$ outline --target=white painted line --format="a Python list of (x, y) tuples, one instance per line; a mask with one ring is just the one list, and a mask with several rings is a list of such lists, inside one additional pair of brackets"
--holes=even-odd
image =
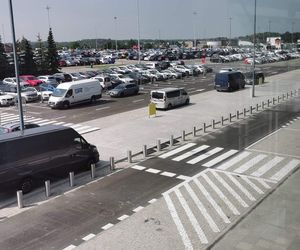
[(196, 145), (195, 143), (189, 143), (185, 145), (170, 151), (166, 153), (159, 156), (159, 158), (165, 159), (166, 158), (176, 154), (185, 150)]
[(239, 189), (246, 195), (248, 199), (252, 201), (256, 201), (255, 197), (243, 186), (241, 184), (237, 179), (233, 177), (234, 176), (228, 173), (225, 173), (225, 174)]
[(218, 195), (228, 207), (233, 213), (235, 215), (240, 215), (239, 211), (236, 208), (228, 199), (223, 193), (209, 178), (206, 174), (203, 174), (202, 176), (211, 187)]
[(74, 124), (76, 125), (69, 126), (74, 129), (82, 126), (83, 125), (78, 124)]
[(189, 91), (195, 90), (197, 88), (188, 88), (190, 89), (186, 89)]
[(91, 234), (88, 235), (82, 238), (84, 241), (87, 241), (95, 237), (96, 235), (91, 233)]
[[(84, 134), (98, 130), (100, 129), (98, 128), (92, 128), (90, 129), (89, 129), (82, 131), (79, 132), (80, 134)], [(78, 133), (78, 130), (80, 130), (80, 128), (76, 129), (75, 129)]]
[(28, 113), (36, 115), (40, 115), (42, 113), (40, 112), (27, 111), (27, 113)]
[(53, 118), (56, 120), (67, 118), (66, 117), (66, 116), (62, 116), (58, 117)]
[(38, 118), (28, 118), (26, 119), (25, 117), (25, 121), (28, 122), (35, 122), (43, 120), (44, 119)]
[(211, 167), (224, 160), (237, 153), (239, 151), (237, 150), (229, 150), (229, 151), (221, 155), (206, 163), (201, 166), (207, 167)]
[(132, 101), (134, 103), (141, 102), (145, 100), (146, 99), (140, 99)]
[(138, 212), (144, 208), (143, 206), (140, 206), (132, 210), (134, 212)]
[(168, 177), (173, 177), (177, 175), (175, 173), (164, 171), (166, 172), (161, 173), (160, 175)]
[(195, 91), (200, 92), (201, 92), (205, 90), (206, 89), (199, 89)]
[(148, 203), (152, 204), (158, 200), (154, 198), (155, 199), (153, 199), (149, 201), (148, 202)]
[(288, 126), (283, 125), (282, 128), (286, 128)]
[(129, 216), (125, 214), (121, 216), (117, 219), (121, 221), (122, 221), (128, 218)]
[(11, 121), (16, 121), (20, 119), (17, 117), (13, 117), (15, 118), (7, 118), (3, 119), (2, 117), (1, 122), (3, 123)]
[(228, 191), (243, 207), (249, 207), (249, 205), (241, 198), (239, 194), (235, 192), (228, 183), (215, 171), (211, 171), (211, 172), (214, 176)]
[(10, 117), (15, 117), (19, 116), (15, 114), (3, 113), (2, 112), (1, 117), (1, 118), (5, 117), (3, 118)]
[(268, 189), (272, 188), (265, 182), (265, 181), (261, 179), (257, 179), (258, 182), (263, 186)]
[(66, 123), (64, 122), (58, 122), (53, 125), (62, 125)]
[(219, 228), (218, 227), (208, 212), (205, 207), (199, 199), (193, 190), (188, 183), (185, 183), (184, 185), (189, 194), (192, 198), (194, 202), (203, 216), (206, 220), (211, 228), (213, 232), (220, 232)]
[(41, 126), (52, 124), (57, 122), (55, 121), (49, 121), (47, 122), (37, 123)]
[(295, 159), (292, 160), (285, 166), (283, 168), (270, 178), (270, 179), (279, 181), (280, 180), (285, 176), (291, 171), (299, 165), (300, 161)]
[(196, 154), (210, 147), (207, 145), (203, 145), (201, 146), (196, 148), (186, 153), (172, 159), (173, 161), (177, 161), (177, 162), (185, 159), (194, 155), (195, 154)]
[(107, 106), (105, 107), (104, 107), (96, 109), (96, 111), (98, 111), (108, 109), (111, 107)]
[(144, 171), (151, 173), (156, 174), (162, 171), (160, 170), (155, 169), (151, 168), (148, 168), (148, 169)]
[(248, 149), (249, 149), (253, 146), (262, 141), (276, 133), (280, 131), (281, 129), (281, 128), (268, 135), (255, 142), (247, 147), (245, 148)]
[(190, 179), (192, 178), (187, 176), (181, 175), (180, 175), (176, 177), (178, 179), (185, 180), (185, 181)]
[(193, 250), (193, 247), (191, 242), (189, 238), (179, 217), (175, 207), (171, 199), (168, 194), (165, 194), (163, 195), (172, 218), (175, 224), (180, 235), (186, 250)]
[(132, 166), (131, 168), (138, 170), (143, 170), (147, 168), (142, 166), (136, 165)]
[(259, 177), (266, 173), (268, 171), (275, 166), (285, 158), (281, 157), (275, 156), (274, 158), (265, 164), (257, 170), (250, 175), (254, 176)]
[(64, 250), (72, 250), (76, 248), (76, 246), (74, 245), (69, 245), (69, 246), (63, 249)]
[(217, 147), (211, 150), (206, 153), (194, 158), (187, 162), (189, 164), (195, 164), (215, 154), (223, 150), (223, 148), (219, 147)]
[[(84, 130), (88, 128), (92, 128), (89, 126), (83, 126), (79, 128), (77, 128), (77, 131)], [(68, 126), (67, 122), (66, 124), (62, 125), (65, 126), (67, 125)]]
[(244, 159), (249, 155), (252, 153), (245, 151), (239, 154), (235, 157), (232, 159), (228, 161), (223, 163), (223, 164), (218, 167), (217, 168), (217, 169), (224, 170), (225, 170), (231, 167), (235, 164)]
[(264, 194), (264, 192), (251, 181), (250, 180), (249, 178), (245, 176), (241, 176), (242, 179), (250, 186), (258, 193), (260, 194)]
[(75, 124), (73, 123), (67, 123), (63, 125), (69, 127)]
[(249, 169), (254, 166), (267, 157), (267, 155), (261, 154), (258, 155), (252, 159), (245, 163), (241, 166), (238, 168), (234, 170), (234, 172), (239, 173), (243, 173)]
[(115, 225), (112, 225), (114, 224), (109, 223), (102, 227), (103, 230), (107, 230)]
[(230, 223), (230, 221), (223, 211), (217, 203), (207, 191), (203, 185), (202, 185), (198, 179), (193, 179), (194, 182), (206, 198), (210, 203), (212, 206), (223, 220), (226, 224)]
[(175, 192), (176, 195), (190, 221), (196, 232), (202, 244), (207, 244), (208, 242), (208, 241), (196, 218), (188, 205), (186, 201), (179, 190), (180, 189), (176, 189)]

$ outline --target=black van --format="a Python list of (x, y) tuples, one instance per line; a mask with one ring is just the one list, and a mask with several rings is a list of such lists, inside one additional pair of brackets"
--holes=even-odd
[(243, 88), (245, 87), (245, 79), (244, 75), (240, 72), (236, 71), (229, 71), (231, 72), (227, 72), (217, 73), (215, 76), (215, 89), (218, 91), (224, 90), (227, 91), (231, 91)]
[(67, 176), (68, 172), (77, 171), (90, 167), (90, 165), (99, 161), (99, 154), (96, 147), (86, 142), (76, 131), (71, 128), (61, 126), (49, 125), (36, 128), (28, 129), (21, 132), (14, 132), (0, 135), (0, 191), (9, 191), (11, 188), (21, 190), (25, 193), (29, 192), (33, 189), (33, 184), (44, 181), (48, 179), (52, 180), (60, 177)]

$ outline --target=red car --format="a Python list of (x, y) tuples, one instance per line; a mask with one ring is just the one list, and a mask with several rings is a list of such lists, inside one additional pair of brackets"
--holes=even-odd
[(42, 82), (43, 84), (43, 81), (32, 75), (21, 75), (20, 78), (21, 79), (26, 82), (30, 85), (34, 87), (35, 86), (37, 86), (41, 84)]

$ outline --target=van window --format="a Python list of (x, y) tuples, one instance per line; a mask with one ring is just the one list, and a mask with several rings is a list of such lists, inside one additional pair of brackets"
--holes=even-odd
[(76, 89), (75, 90), (75, 94), (78, 94), (83, 92), (83, 89), (82, 88), (78, 88)]
[(66, 96), (67, 98), (72, 96), (73, 94), (73, 90), (72, 89), (68, 90), (68, 92), (66, 94)]
[(163, 93), (159, 92), (152, 92), (152, 98), (157, 99), (163, 99), (164, 95)]
[(179, 97), (180, 95), (180, 90), (175, 90), (177, 91), (173, 91), (169, 92), (166, 94), (168, 98), (170, 98)]
[(75, 137), (77, 138), (74, 138), (73, 142), (76, 148), (78, 149), (82, 149), (87, 148), (88, 144), (87, 142), (80, 137)]
[(187, 92), (185, 90), (181, 90), (181, 94), (183, 95), (187, 95)]

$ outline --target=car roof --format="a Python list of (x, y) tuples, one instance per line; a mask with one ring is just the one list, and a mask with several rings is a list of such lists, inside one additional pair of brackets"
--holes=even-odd
[(169, 92), (183, 89), (185, 88), (181, 87), (167, 87), (169, 88), (165, 88), (154, 90), (150, 91), (152, 92)]

